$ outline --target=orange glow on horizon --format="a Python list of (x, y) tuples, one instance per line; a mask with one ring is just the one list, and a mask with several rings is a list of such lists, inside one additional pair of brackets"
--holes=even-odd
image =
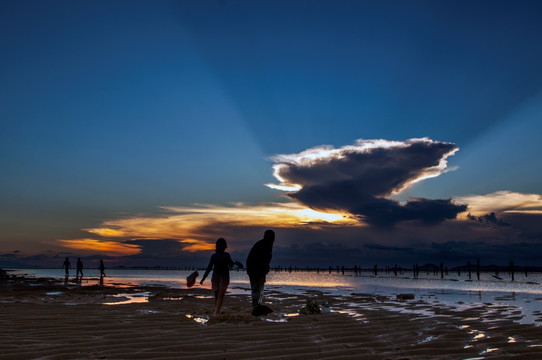
[(86, 238), (84, 239), (62, 240), (57, 240), (61, 245), (73, 249), (80, 250), (97, 252), (103, 254), (115, 256), (122, 255), (120, 256), (135, 255), (141, 252), (141, 248), (137, 245), (120, 243), (112, 241), (106, 241)]
[(206, 242), (201, 240), (193, 239), (183, 239), (185, 240), (181, 240), (178, 242), (185, 244), (190, 244), (190, 245), (183, 247), (183, 251), (193, 252), (215, 250), (215, 244)]
[[(349, 214), (343, 213), (329, 213), (313, 210), (296, 203), (273, 203), (253, 206), (241, 203), (230, 206), (218, 206), (212, 205), (193, 207), (162, 207), (171, 213), (161, 217), (137, 216), (129, 218), (104, 221), (99, 227), (84, 230), (104, 238), (129, 240), (144, 239), (174, 239), (186, 245), (182, 250), (190, 252), (214, 250), (215, 245), (206, 241), (211, 237), (207, 232), (209, 228), (225, 227), (260, 226), (282, 228), (306, 226), (312, 228), (318, 228), (337, 225), (360, 226), (365, 225)], [(61, 240), (57, 241), (63, 246), (78, 249), (114, 252), (120, 254), (134, 254), (140, 251), (139, 246), (104, 240), (84, 239), (76, 240)]]
[(134, 217), (125, 219), (109, 220), (104, 222), (101, 227), (87, 230), (92, 233), (99, 234), (104, 237), (115, 238), (148, 239), (195, 239), (208, 238), (204, 229), (208, 228), (210, 224), (224, 224), (230, 226), (260, 226), (264, 224), (268, 227), (284, 227), (307, 226), (318, 227), (336, 224), (356, 226), (363, 225), (359, 221), (348, 214), (338, 213), (326, 213), (310, 209), (295, 203), (275, 203), (267, 205), (251, 206), (243, 204), (238, 204), (230, 207), (220, 206), (180, 207), (163, 207), (173, 214), (163, 217)]

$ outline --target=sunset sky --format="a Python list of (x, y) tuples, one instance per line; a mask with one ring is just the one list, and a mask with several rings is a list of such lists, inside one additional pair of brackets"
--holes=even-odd
[(89, 268), (103, 258), (108, 266), (166, 266), (205, 265), (219, 236), (227, 239), (232, 258), (244, 262), (251, 245), (269, 228), (277, 232), (272, 265), (316, 266), (431, 263), (464, 264), (479, 257), (483, 263), (542, 265), (542, 1), (275, 1), (29, 1), (0, 1), (0, 266), (61, 266), (63, 257), (81, 257)]

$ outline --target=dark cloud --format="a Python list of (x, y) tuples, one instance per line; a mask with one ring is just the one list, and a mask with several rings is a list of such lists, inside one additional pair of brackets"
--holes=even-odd
[(361, 217), (369, 224), (384, 226), (392, 225), (398, 222), (410, 220), (420, 220), (427, 224), (434, 224), (447, 219), (454, 219), (457, 214), (466, 210), (466, 205), (458, 205), (449, 200), (413, 198), (404, 204), (388, 198), (393, 194), (424, 178), (436, 176), (443, 172), (446, 166), (446, 158), (459, 150), (454, 144), (434, 141), (427, 139), (412, 139), (405, 142), (389, 142), (384, 140), (358, 141), (356, 145), (344, 147), (340, 149), (322, 148), (311, 149), (299, 154), (276, 156), (275, 177), (281, 181), (280, 185), (288, 187), (298, 186), (299, 190), (288, 193), (289, 197), (309, 207), (320, 210), (337, 210), (346, 211)]
[(364, 247), (368, 249), (374, 250), (391, 251), (412, 251), (415, 250), (411, 247), (406, 247), (388, 246), (379, 244), (375, 244), (371, 243), (372, 244), (365, 244)]
[(502, 226), (510, 226), (510, 224), (505, 222), (502, 220), (497, 218), (495, 213), (491, 211), (491, 213), (481, 216), (476, 216), (470, 214), (470, 212), (467, 216), (468, 219), (472, 221), (476, 221), (480, 223), (493, 224), (493, 225)]

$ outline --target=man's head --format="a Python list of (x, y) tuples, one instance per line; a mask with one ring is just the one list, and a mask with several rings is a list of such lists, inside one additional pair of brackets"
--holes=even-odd
[(275, 234), (273, 230), (266, 230), (264, 233), (264, 240), (267, 240), (273, 242), (275, 237)]

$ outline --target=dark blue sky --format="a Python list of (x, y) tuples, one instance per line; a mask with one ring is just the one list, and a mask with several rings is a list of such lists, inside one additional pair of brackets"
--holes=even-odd
[[(403, 201), (409, 196), (445, 199), (507, 191), (520, 194), (542, 194), (542, 65), (542, 2), (536, 1), (92, 1), (5, 1), (0, 4), (0, 226), (0, 254), (59, 253), (58, 240), (89, 238), (84, 229), (100, 227), (107, 221), (142, 216), (163, 216), (165, 206), (221, 205), (240, 202), (255, 204), (284, 200), (263, 184), (274, 182), (271, 158), (277, 154), (295, 154), (316, 146), (329, 145), (340, 148), (361, 139), (404, 140), (423, 137), (455, 144), (460, 150), (446, 160), (451, 171), (418, 183), (396, 196)], [(213, 241), (214, 234), (200, 240)]]

